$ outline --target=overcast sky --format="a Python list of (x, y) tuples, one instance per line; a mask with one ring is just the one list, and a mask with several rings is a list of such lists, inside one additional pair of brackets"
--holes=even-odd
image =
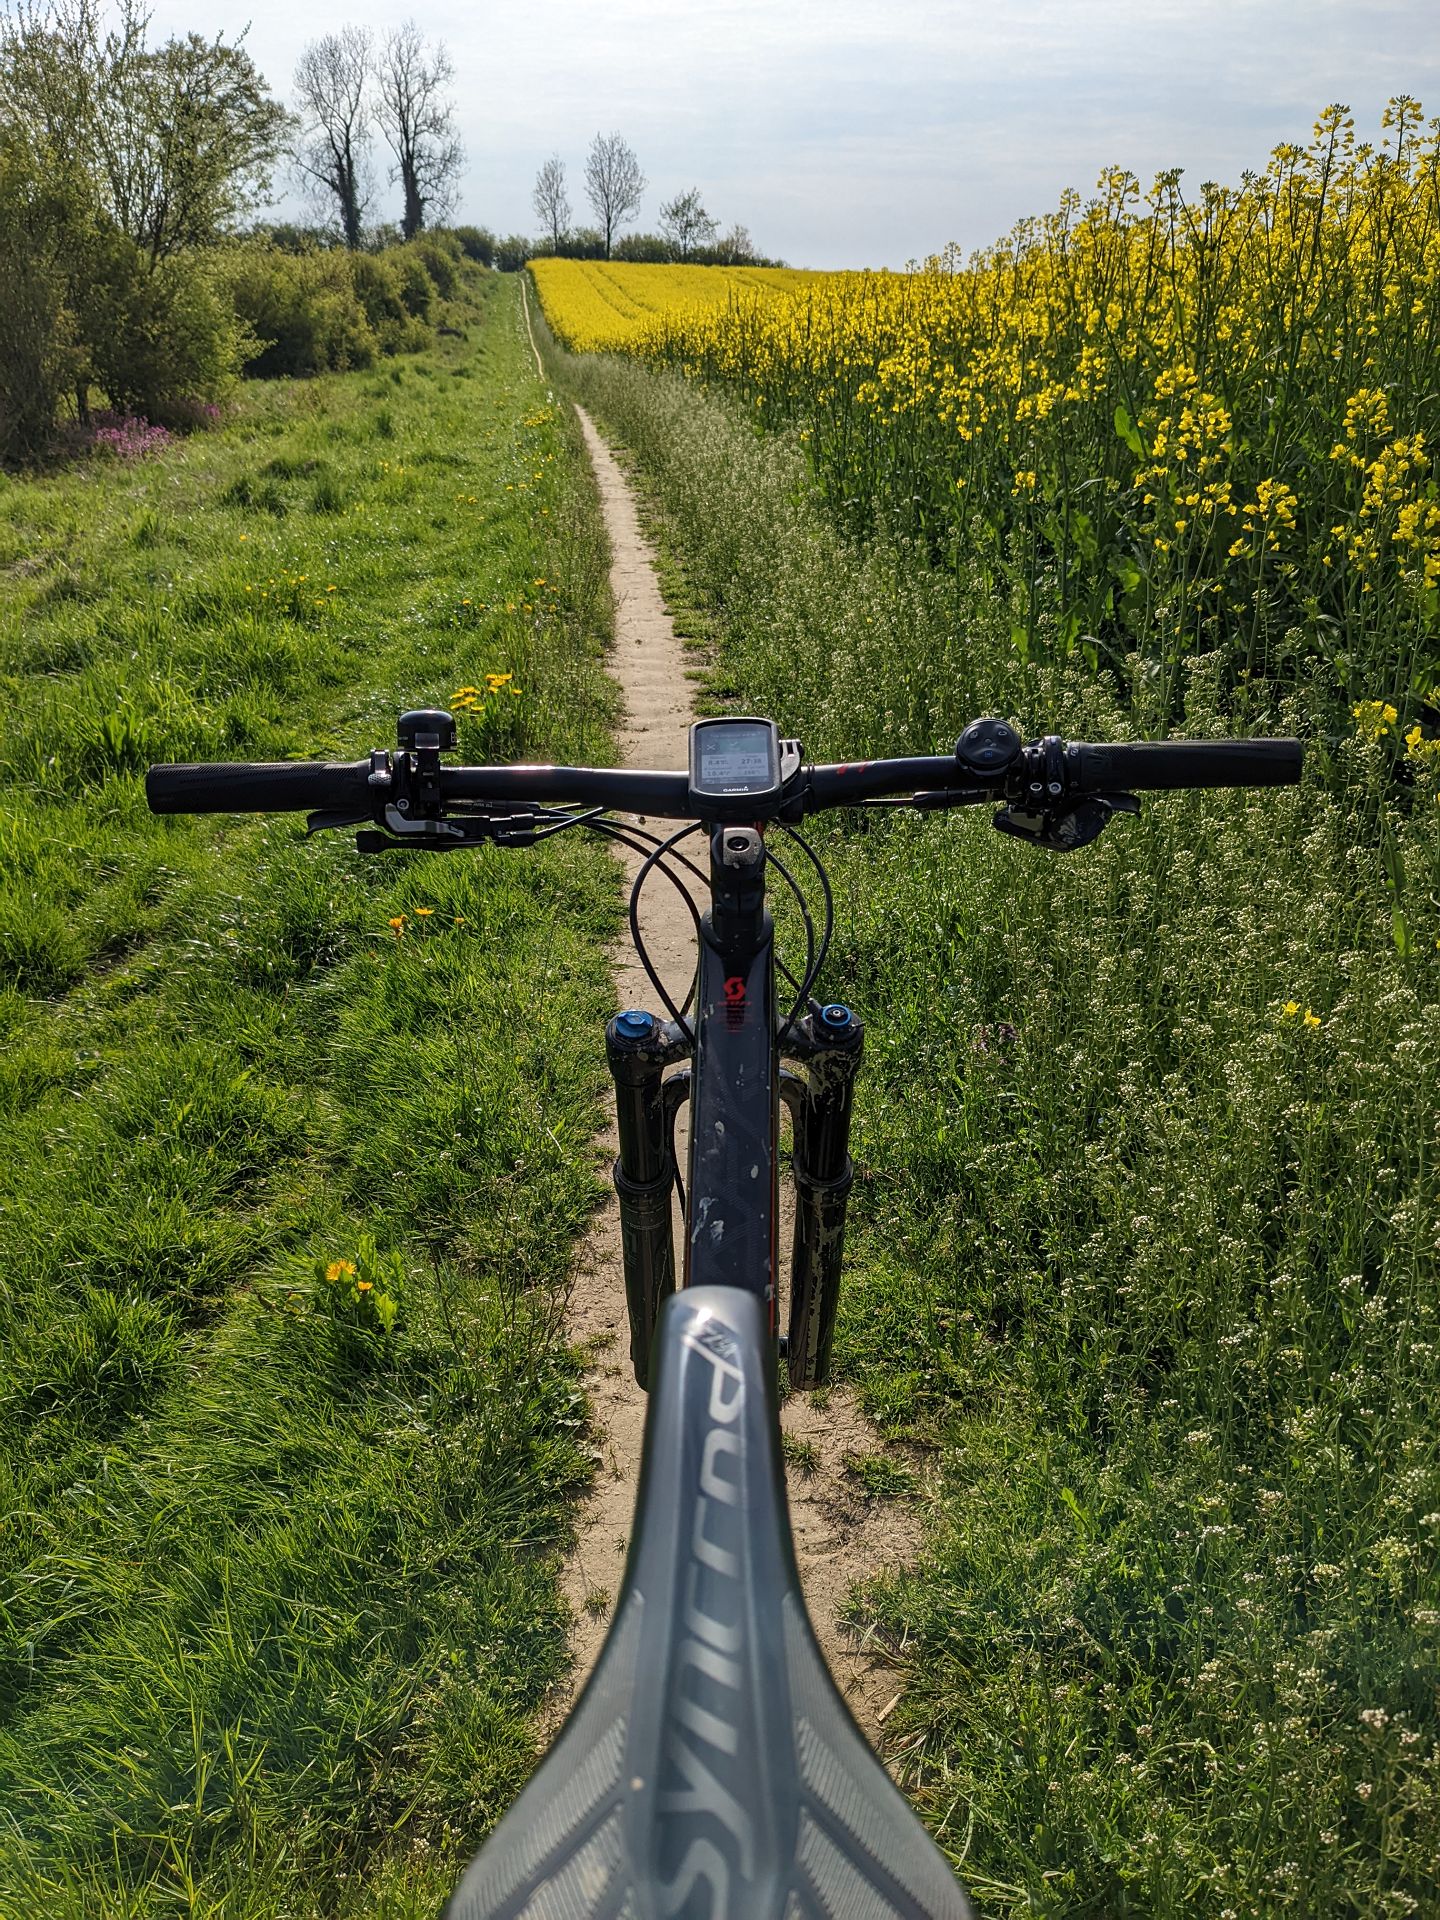
[[(663, 6), (652, 0), (509, 0), (497, 6), (414, 0), (421, 31), (446, 41), (456, 69), (456, 96), (468, 160), (457, 217), (504, 232), (536, 230), (530, 195), (537, 166), (554, 150), (566, 160), (576, 221), (589, 220), (582, 185), (583, 156), (596, 130), (619, 129), (634, 147), (650, 183), (638, 224), (654, 229), (660, 200), (694, 184), (721, 225), (744, 222), (759, 248), (803, 267), (901, 266), (954, 240), (968, 250), (1000, 236), (1022, 215), (1049, 210), (1067, 185), (1089, 191), (1103, 165), (1125, 164), (1146, 184), (1161, 167), (1183, 166), (1188, 182), (1235, 180), (1281, 140), (1304, 140), (1318, 111), (1336, 99), (1352, 105), (1362, 130), (1375, 131), (1386, 98), (1406, 91), (1440, 114), (1440, 0), (928, 0), (691, 0)], [(237, 30), (250, 18), (249, 49), (276, 92), (288, 98), (295, 61), (307, 41), (351, 21), (381, 31), (406, 16), (369, 0), (256, 0), (214, 13), (215, 0), (157, 0), (155, 32)], [(395, 218), (399, 203), (379, 163), (377, 213)]]

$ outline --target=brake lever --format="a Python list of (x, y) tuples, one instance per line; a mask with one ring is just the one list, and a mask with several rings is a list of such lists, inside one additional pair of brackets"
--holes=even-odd
[(363, 826), (373, 819), (373, 813), (367, 810), (358, 814), (348, 811), (334, 812), (318, 811), (308, 814), (306, 822), (306, 836), (311, 836), (322, 831)]
[[(374, 830), (356, 834), (356, 850), (369, 854), (398, 850), (447, 851), (490, 844), (508, 847), (528, 847), (547, 836), (536, 828), (537, 816), (532, 812), (518, 811), (499, 815), (479, 814), (407, 821), (401, 832), (396, 832), (386, 809), (388, 830)], [(357, 819), (313, 815), (325, 824), (355, 826), (374, 818), (368, 814)]]
[(1034, 811), (1015, 804), (1002, 808), (993, 817), (993, 824), (1000, 832), (1058, 851), (1072, 851), (1094, 842), (1116, 814), (1140, 814), (1140, 803), (1135, 795), (1118, 792), (1084, 796), (1065, 806)]

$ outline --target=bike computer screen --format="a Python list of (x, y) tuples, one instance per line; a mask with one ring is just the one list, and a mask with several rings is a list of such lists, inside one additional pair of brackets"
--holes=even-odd
[(750, 718), (733, 719), (728, 717), (696, 722), (690, 730), (690, 790), (695, 801), (725, 804), (727, 812), (738, 805), (772, 802), (780, 796), (781, 779), (778, 729), (773, 721)]

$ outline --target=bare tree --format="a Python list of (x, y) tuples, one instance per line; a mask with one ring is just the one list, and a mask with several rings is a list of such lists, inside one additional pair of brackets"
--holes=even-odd
[(454, 109), (443, 93), (453, 80), (453, 67), (442, 41), (430, 52), (413, 18), (387, 36), (377, 62), (377, 119), (397, 162), (390, 178), (401, 182), (404, 201), (401, 223), (404, 239), (413, 239), (431, 215), (442, 214), (453, 204), (456, 178), (464, 162), (464, 149), (454, 129)]
[(550, 157), (538, 171), (532, 197), (532, 205), (539, 220), (549, 229), (552, 243), (557, 251), (569, 227), (572, 210), (565, 188), (565, 164), (558, 154)]
[(597, 132), (586, 160), (585, 175), (587, 194), (603, 235), (605, 259), (609, 259), (615, 230), (637, 212), (647, 183), (633, 151), (617, 131), (605, 137)]
[(353, 251), (361, 246), (363, 214), (368, 200), (368, 151), (371, 123), (369, 84), (371, 68), (371, 42), (368, 30), (350, 24), (307, 45), (296, 68), (294, 82), (301, 106), (304, 139), (295, 159), (301, 172), (326, 198), (334, 201), (345, 245)]
[(712, 241), (718, 229), (718, 222), (711, 218), (702, 204), (698, 187), (675, 195), (669, 203), (662, 203), (660, 210), (661, 232), (684, 260), (696, 249)]

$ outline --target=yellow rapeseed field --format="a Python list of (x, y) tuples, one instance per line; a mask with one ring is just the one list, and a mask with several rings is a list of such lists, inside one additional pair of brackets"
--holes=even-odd
[(1440, 520), (1434, 395), (1440, 390), (1440, 125), (1403, 96), (1390, 103), (1379, 145), (1360, 144), (1345, 109), (1327, 109), (1307, 146), (1284, 145), (1236, 188), (1207, 184), (1188, 196), (1174, 170), (1144, 189), (1123, 169), (1106, 172), (1088, 203), (1076, 194), (968, 262), (951, 250), (908, 274), (806, 274), (537, 264), (552, 322), (574, 345), (624, 351), (733, 391), (759, 419), (793, 425), (805, 438), (822, 491), (859, 532), (879, 520), (920, 537), (938, 558), (977, 557), (1012, 594), (1017, 648), (1122, 663), (1136, 647), (1169, 660), (1220, 646), (1245, 677), (1321, 654), (1349, 701), (1440, 684)]
[(574, 352), (632, 350), (658, 317), (684, 314), (697, 317), (716, 307), (724, 308), (737, 295), (760, 299), (793, 292), (818, 276), (792, 269), (644, 264), (541, 258), (528, 265), (553, 333)]

